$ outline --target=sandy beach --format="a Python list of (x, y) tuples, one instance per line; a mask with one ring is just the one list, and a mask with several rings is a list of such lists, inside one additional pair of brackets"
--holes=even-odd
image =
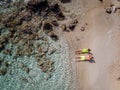
[[(62, 90), (120, 90), (120, 47), (119, 49), (120, 43), (120, 0), (1, 0), (0, 3), (0, 65), (0, 90)], [(85, 61), (80, 62), (76, 62), (76, 58), (75, 51), (82, 48), (90, 48), (92, 53), (94, 57), (93, 62)]]
[[(75, 8), (72, 9), (72, 10), (76, 9), (75, 10), (79, 23), (75, 29), (75, 31), (65, 34), (67, 39), (69, 43), (70, 49), (70, 56), (73, 57), (74, 65), (76, 72), (77, 78), (76, 76), (77, 82), (76, 81), (77, 86), (77, 90), (119, 90), (120, 86), (120, 80), (119, 82), (120, 73), (119, 68), (120, 70), (120, 60), (119, 62), (120, 56), (119, 57), (120, 50), (119, 48), (120, 44), (119, 40), (120, 38), (120, 21), (119, 14), (120, 16), (120, 11), (118, 8), (116, 12), (112, 12), (111, 14), (106, 13), (106, 8), (113, 4), (114, 5), (117, 7), (119, 4), (120, 6), (120, 2), (117, 2), (117, 0), (112, 1), (108, 0), (103, 0), (103, 2), (102, 2), (95, 0), (90, 0), (92, 1), (86, 0), (74, 0), (76, 1), (72, 2), (73, 6), (80, 7), (79, 9)], [(80, 49), (80, 48), (84, 48), (87, 47), (91, 49), (94, 56), (95, 63), (85, 62), (75, 62), (75, 56), (74, 51)], [(78, 13), (81, 8), (82, 14), (79, 15)], [(81, 27), (82, 29), (84, 26), (84, 31), (81, 31)]]

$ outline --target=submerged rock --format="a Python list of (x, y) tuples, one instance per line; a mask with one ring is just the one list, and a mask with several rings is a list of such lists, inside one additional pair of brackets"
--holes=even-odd
[(42, 52), (40, 53), (47, 53), (48, 51), (49, 45), (47, 44), (42, 44), (41, 47)]
[(65, 18), (65, 17), (62, 12), (59, 5), (56, 3), (52, 4), (50, 6), (51, 11), (55, 14), (56, 14), (56, 18), (59, 20), (64, 20)]
[(7, 73), (6, 69), (0, 69), (0, 75), (5, 75)]
[(48, 4), (47, 0), (31, 0), (27, 3), (27, 7), (33, 11), (35, 12), (39, 12), (37, 11), (41, 12), (41, 11), (46, 9), (47, 6), (48, 8)]
[(0, 67), (1, 67), (4, 60), (1, 56), (0, 59)]
[(18, 65), (21, 69), (27, 73), (29, 73), (30, 69), (25, 65), (23, 63), (19, 63)]
[(0, 51), (4, 50), (5, 47), (4, 44), (0, 44)]
[(25, 10), (21, 12), (20, 15), (22, 21), (30, 21), (32, 18), (32, 13), (29, 11)]
[(53, 33), (51, 33), (50, 36), (52, 40), (57, 41), (59, 38), (57, 34)]
[(55, 20), (54, 19), (51, 23), (55, 26), (59, 26), (58, 22)]
[(46, 73), (52, 72), (54, 69), (54, 62), (49, 60), (43, 60), (45, 61), (40, 60), (38, 63), (38, 64), (43, 72)]
[(7, 49), (3, 51), (4, 54), (11, 55), (11, 53), (12, 55), (11, 50)]
[(28, 81), (29, 80), (25, 77), (24, 77), (20, 79), (22, 80), (22, 81), (27, 83)]
[(4, 63), (3, 61), (3, 65), (6, 69), (7, 68), (10, 66), (10, 62), (9, 64), (6, 60)]
[(43, 28), (46, 33), (48, 33), (52, 31), (53, 31), (53, 27), (52, 26), (49, 22), (45, 22)]
[[(47, 57), (48, 53), (50, 55), (54, 53), (57, 50), (53, 48), (51, 49), (49, 49), (48, 36), (47, 38), (43, 37), (45, 31), (46, 35), (45, 36), (49, 34), (47, 33), (50, 33), (49, 37), (55, 41), (56, 41), (59, 39), (58, 35), (55, 33), (53, 29), (55, 29), (54, 26), (59, 26), (59, 22), (58, 24), (57, 20), (64, 20), (65, 18), (65, 16), (63, 14), (59, 4), (57, 3), (50, 3), (53, 2), (52, 0), (48, 2), (48, 0), (28, 0), (26, 5), (22, 8), (20, 10), (20, 7), (23, 7), (22, 1), (16, 3), (16, 11), (10, 12), (3, 17), (1, 17), (2, 24), (7, 28), (10, 33), (9, 35), (4, 35), (1, 37), (0, 38), (0, 51), (1, 51), (5, 54), (13, 55), (12, 54), (13, 50), (12, 51), (13, 46), (11, 49), (5, 49), (10, 43), (11, 45), (16, 47), (15, 51), (16, 52), (14, 58), (15, 56), (15, 59), (19, 57), (19, 56), (23, 57), (24, 56), (36, 56), (38, 64), (41, 70), (46, 73), (52, 72), (54, 69), (54, 62), (49, 60)], [(9, 66), (9, 64), (7, 63), (5, 63), (5, 69), (0, 69), (0, 75), (5, 75), (7, 72), (8, 74), (7, 70)], [(29, 73), (30, 69), (26, 66), (24, 66), (24, 65), (20, 68), (27, 73)], [(40, 46), (39, 47), (35, 47), (35, 42), (40, 42), (37, 40), (39, 40), (42, 42)], [(44, 21), (47, 19), (43, 16), (48, 16), (46, 17), (50, 20), (48, 21)], [(0, 65), (2, 65), (3, 64), (1, 60)], [(51, 15), (52, 17), (52, 18), (50, 17)], [(1, 34), (2, 36), (2, 31)], [(18, 49), (16, 48), (19, 47)], [(34, 51), (35, 50), (37, 51)], [(49, 53), (48, 51), (49, 50)]]
[(56, 52), (57, 49), (53, 47), (50, 47), (48, 51), (49, 56), (50, 55)]
[(71, 0), (59, 0), (63, 3), (67, 3), (72, 1)]
[(30, 69), (29, 68), (24, 66), (23, 69), (26, 73), (29, 73)]

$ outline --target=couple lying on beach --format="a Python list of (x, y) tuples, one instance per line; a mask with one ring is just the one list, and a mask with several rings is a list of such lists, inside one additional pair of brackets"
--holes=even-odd
[(76, 56), (77, 54), (76, 61), (83, 61), (92, 60), (93, 58), (93, 54), (89, 52), (92, 50), (88, 48), (86, 48), (79, 50), (75, 51)]

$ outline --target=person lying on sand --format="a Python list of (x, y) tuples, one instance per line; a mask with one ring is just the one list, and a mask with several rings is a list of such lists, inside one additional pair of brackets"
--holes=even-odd
[(93, 55), (92, 54), (88, 54), (86, 55), (80, 55), (76, 57), (76, 61), (83, 61), (92, 60), (93, 59)]
[(75, 51), (76, 54), (81, 54), (90, 53), (91, 49), (87, 48), (86, 48), (79, 50)]

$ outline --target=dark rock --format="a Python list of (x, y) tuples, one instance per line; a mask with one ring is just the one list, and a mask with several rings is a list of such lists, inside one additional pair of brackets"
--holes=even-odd
[(50, 73), (47, 73), (46, 80), (49, 80), (52, 76)]
[(49, 66), (51, 66), (55, 63), (54, 62), (49, 60), (48, 63)]
[(21, 79), (21, 80), (27, 83), (28, 81), (29, 80), (25, 77), (24, 77), (22, 78)]
[(63, 3), (67, 3), (71, 2), (71, 0), (59, 0)]
[(40, 46), (38, 48), (37, 46), (37, 50), (38, 52), (42, 52), (42, 50)]
[(4, 60), (4, 59), (0, 57), (0, 67), (1, 67)]
[(2, 17), (2, 20), (3, 24), (7, 24), (6, 23), (11, 21), (14, 20), (14, 19), (16, 16), (9, 15), (8, 17)]
[(62, 26), (61, 24), (61, 29), (64, 31), (69, 32), (69, 31), (64, 23)]
[(13, 1), (11, 0), (5, 0), (6, 3), (11, 3)]
[(120, 77), (118, 77), (117, 80), (120, 80)]
[(2, 61), (0, 61), (0, 68), (2, 64)]
[(41, 69), (44, 73), (48, 73), (53, 70), (53, 66), (51, 65), (55, 64), (51, 61), (49, 60), (46, 60), (41, 68)]
[(11, 53), (12, 55), (11, 50), (7, 49), (3, 51), (4, 54), (11, 55)]
[(81, 29), (81, 31), (85, 31), (85, 27), (81, 27), (80, 31)]
[(19, 31), (25, 34), (31, 34), (29, 35), (33, 34), (33, 32), (32, 28), (33, 30), (32, 26), (26, 25), (26, 24), (21, 27), (21, 31)]
[(1, 0), (0, 2), (0, 6), (2, 6), (6, 4), (7, 3), (3, 1), (5, 0)]
[(19, 12), (18, 11), (14, 12), (11, 14), (6, 16), (5, 14), (3, 18), (2, 17), (2, 22), (6, 28), (7, 27), (11, 28), (15, 27), (16, 23), (15, 18), (18, 16)]
[(55, 20), (54, 19), (51, 23), (55, 26), (59, 26), (58, 22)]
[(76, 25), (78, 22), (76, 18), (74, 21), (69, 24), (68, 28), (72, 31), (73, 31), (76, 26)]
[(41, 45), (42, 53), (47, 53), (48, 51), (49, 45), (45, 43), (46, 44), (43, 44)]
[(78, 22), (77, 18), (76, 20), (75, 18), (72, 23), (75, 24), (79, 23)]
[(27, 34), (33, 34), (33, 31), (30, 29), (25, 29), (21, 31), (24, 33)]
[(42, 60), (38, 62), (38, 66), (39, 65), (41, 70), (45, 73), (48, 73), (53, 71), (54, 69), (54, 62), (49, 60), (43, 60), (45, 61)]
[(11, 34), (12, 37), (16, 31), (15, 29), (11, 28), (9, 30)]
[(32, 18), (32, 13), (30, 11), (26, 11), (26, 10), (22, 12), (20, 18), (21, 16), (21, 20), (24, 21), (30, 21)]
[(24, 66), (23, 65), (23, 70), (27, 73), (29, 73), (30, 69), (28, 67)]
[(110, 7), (106, 9), (106, 13), (111, 14), (112, 12), (112, 7)]
[(14, 25), (21, 25), (23, 20), (19, 18), (14, 20)]
[(71, 24), (67, 27), (72, 31), (73, 31), (76, 25), (75, 24)]
[(28, 47), (24, 49), (23, 52), (24, 55), (29, 56), (31, 55), (33, 50), (32, 49), (31, 47)]
[(45, 73), (47, 73), (48, 68), (44, 66), (40, 69)]
[[(46, 57), (46, 53), (44, 52), (40, 52), (42, 53), (39, 53), (40, 58), (45, 58)], [(46, 52), (47, 52), (47, 51), (46, 50)]]
[(50, 37), (55, 41), (56, 41), (60, 38), (54, 33), (51, 33)]
[(47, 6), (48, 8), (48, 4), (47, 0), (30, 0), (27, 4), (27, 8), (28, 8), (35, 12), (39, 12), (37, 11), (41, 12), (41, 11), (46, 9)]
[(43, 28), (44, 29), (46, 33), (48, 33), (54, 30), (53, 29), (53, 28), (51, 24), (47, 22), (45, 22)]
[(103, 0), (98, 0), (101, 2), (103, 2)]
[(44, 65), (44, 61), (40, 60), (38, 63), (39, 66), (43, 66)]
[(21, 40), (17, 37), (15, 38), (11, 38), (12, 40), (12, 44), (16, 44)]
[(55, 4), (51, 4), (50, 7), (51, 11), (55, 14), (56, 14), (56, 18), (59, 20), (64, 20), (65, 18), (65, 17), (62, 12), (58, 4), (56, 2)]
[(0, 51), (4, 50), (5, 47), (4, 44), (0, 44)]
[(53, 48), (49, 48), (48, 54), (50, 55), (56, 52), (56, 48), (52, 47)]
[(7, 69), (10, 65), (7, 61), (2, 64), (4, 65)]
[(7, 35), (3, 35), (5, 36), (1, 36), (0, 39), (0, 44), (3, 44), (8, 42), (8, 38)]
[(7, 71), (6, 69), (0, 69), (0, 75), (4, 75), (8, 72)]

